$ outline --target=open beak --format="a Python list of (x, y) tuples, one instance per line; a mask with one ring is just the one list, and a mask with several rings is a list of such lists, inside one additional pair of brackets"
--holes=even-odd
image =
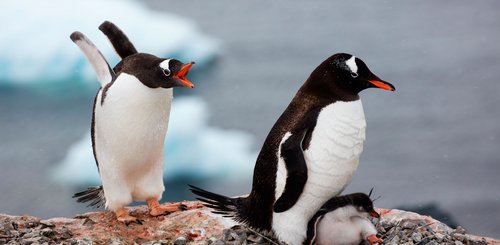
[(394, 91), (395, 91), (395, 87), (391, 84), (380, 79), (376, 78), (377, 79), (370, 79), (367, 81), (375, 86), (375, 87), (380, 88), (385, 90)]
[(195, 62), (191, 62), (189, 63), (184, 65), (177, 73), (172, 76), (177, 79), (178, 79), (183, 86), (191, 88), (194, 88), (194, 84), (192, 83), (184, 77), (188, 74), (188, 73), (193, 64), (195, 64)]
[(375, 210), (372, 210), (369, 212), (370, 216), (371, 216), (375, 218), (380, 218), (379, 212), (378, 214)]

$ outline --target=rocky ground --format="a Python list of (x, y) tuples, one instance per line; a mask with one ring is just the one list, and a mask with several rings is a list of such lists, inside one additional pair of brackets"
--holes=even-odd
[[(201, 207), (200, 202), (185, 202), (185, 204), (192, 209), (158, 217), (150, 217), (145, 206), (134, 207), (130, 209), (131, 213), (143, 220), (143, 225), (133, 224), (126, 226), (116, 221), (114, 215), (108, 211), (102, 211), (86, 213), (72, 218), (56, 218), (45, 220), (30, 216), (13, 216), (0, 214), (0, 244), (124, 244), (167, 244), (182, 245), (187, 244), (220, 245), (259, 244), (280, 244), (276, 241), (265, 237), (235, 223), (230, 220), (211, 213), (209, 209)], [(429, 217), (399, 210), (393, 210), (382, 215), (381, 219), (377, 221), (377, 227), (379, 234), (384, 240), (386, 244), (403, 244), (407, 245), (416, 244), (424, 245), (445, 244), (462, 245), (471, 244), (500, 244), (500, 240), (470, 235), (462, 228), (453, 229), (440, 222)]]

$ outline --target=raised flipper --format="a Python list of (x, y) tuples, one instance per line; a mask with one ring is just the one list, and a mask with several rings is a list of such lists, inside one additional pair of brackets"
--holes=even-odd
[(109, 21), (105, 21), (99, 26), (99, 30), (100, 30), (106, 35), (113, 46), (118, 55), (123, 59), (128, 56), (138, 53), (138, 52), (134, 46), (130, 41), (123, 31), (116, 26), (116, 25)]
[(76, 31), (70, 35), (71, 40), (80, 48), (87, 58), (92, 66), (102, 87), (112, 82), (116, 77), (115, 72), (112, 70), (107, 61), (100, 51), (97, 48), (85, 35), (80, 32)]
[(308, 177), (308, 171), (306, 162), (303, 153), (309, 146), (313, 131), (316, 125), (317, 119), (320, 109), (315, 109), (308, 113), (298, 128), (292, 132), (292, 134), (286, 141), (281, 144), (281, 156), (284, 160), (287, 171), (287, 177), (285, 187), (282, 194), (275, 203), (273, 210), (278, 213), (287, 211), (289, 209), (297, 202), (302, 193)]

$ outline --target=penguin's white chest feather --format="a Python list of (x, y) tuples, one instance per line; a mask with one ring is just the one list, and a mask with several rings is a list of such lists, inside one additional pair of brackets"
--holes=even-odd
[[(354, 173), (358, 166), (360, 154), (362, 154), (366, 124), (362, 104), (360, 100), (348, 102), (335, 102), (323, 108), (319, 113), (316, 125), (313, 131), (311, 141), (308, 149), (304, 151), (304, 155), (308, 170), (308, 179), (303, 191), (296, 204), (288, 210), (282, 213), (273, 213), (272, 227), (276, 234), (290, 245), (301, 244), (306, 237), (307, 224), (309, 220), (324, 203), (331, 198), (341, 193), (350, 182)], [(283, 192), (286, 182), (287, 172), (284, 160), (280, 157), (281, 149), (277, 152), (279, 157), (275, 195), (277, 200)], [(282, 141), (283, 142), (292, 134), (286, 133)]]
[(167, 129), (172, 98), (172, 89), (157, 88), (153, 89), (144, 85), (134, 76), (122, 73), (106, 93), (104, 103), (101, 105), (102, 89), (98, 95), (95, 107), (95, 122), (94, 131), (96, 156), (99, 163), (99, 168), (108, 205), (114, 206), (113, 201), (126, 203), (127, 199), (142, 200), (153, 192), (161, 194), (163, 190), (162, 176), (163, 172), (164, 141)]

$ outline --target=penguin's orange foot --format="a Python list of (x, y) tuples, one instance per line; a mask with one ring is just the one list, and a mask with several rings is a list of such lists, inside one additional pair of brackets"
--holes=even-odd
[(373, 234), (369, 236), (368, 235), (367, 240), (368, 242), (373, 245), (374, 244), (378, 243), (382, 243), (383, 241), (382, 239), (376, 236), (376, 234)]
[(124, 208), (121, 209), (115, 212), (116, 217), (119, 222), (123, 222), (127, 226), (132, 223), (136, 223), (140, 225), (142, 225), (142, 220), (138, 219), (137, 218), (130, 215)]
[(171, 204), (159, 204), (159, 202), (155, 199), (148, 199), (147, 201), (151, 217), (152, 216), (157, 216), (174, 212), (186, 210), (187, 206), (181, 203)]

